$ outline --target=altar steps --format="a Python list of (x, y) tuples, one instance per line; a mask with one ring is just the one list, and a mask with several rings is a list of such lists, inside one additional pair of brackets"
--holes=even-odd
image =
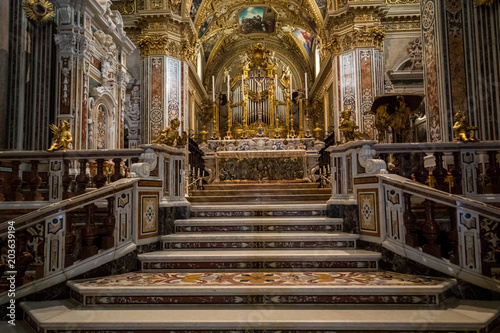
[(319, 188), (319, 183), (307, 183), (303, 182), (291, 183), (270, 183), (248, 182), (222, 182), (224, 183), (209, 184), (205, 185), (203, 190), (196, 190), (191, 192), (188, 200), (193, 203), (198, 203), (243, 202), (247, 203), (256, 202), (260, 203), (271, 202), (309, 202), (313, 201), (322, 202), (326, 202), (331, 196), (331, 188)]

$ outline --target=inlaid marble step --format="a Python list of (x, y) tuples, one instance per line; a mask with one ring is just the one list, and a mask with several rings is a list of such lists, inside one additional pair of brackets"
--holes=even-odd
[(163, 249), (167, 249), (228, 248), (255, 249), (258, 248), (311, 248), (352, 249), (356, 248), (356, 241), (360, 235), (340, 232), (305, 232), (289, 234), (290, 233), (258, 233), (248, 232), (246, 233), (217, 233), (195, 234), (173, 234), (162, 236), (161, 239), (163, 245)]
[(193, 218), (175, 221), (175, 233), (195, 233), (202, 232), (206, 233), (213, 232), (305, 232), (311, 231), (328, 232), (343, 231), (343, 220), (339, 218), (315, 217), (272, 217), (268, 218), (264, 217), (245, 217), (241, 218)]
[(284, 271), (297, 270), (320, 271), (359, 270), (377, 270), (378, 261), (381, 257), (380, 253), (371, 251), (352, 249), (345, 250), (317, 248), (319, 249), (247, 249), (189, 250), (185, 249), (150, 252), (138, 255), (143, 271), (202, 271), (211, 270), (222, 271), (226, 270), (237, 271), (249, 270), (256, 271)]
[(315, 188), (297, 189), (296, 188), (276, 189), (259, 189), (257, 190), (241, 188), (230, 189), (212, 190), (206, 189), (204, 190), (192, 191), (191, 194), (192, 197), (199, 197), (222, 196), (226, 197), (239, 196), (246, 196), (253, 197), (257, 196), (274, 195), (281, 195), (285, 196), (292, 195), (310, 195), (314, 194), (319, 195), (329, 195), (331, 198), (332, 192), (331, 188), (319, 188)]
[(298, 216), (318, 217), (322, 217), (326, 216), (326, 203), (312, 203), (304, 204), (303, 202), (295, 204), (288, 203), (284, 204), (269, 204), (246, 202), (244, 206), (240, 203), (229, 204), (225, 203), (209, 204), (211, 205), (196, 203), (191, 206), (191, 217), (269, 217), (283, 217)]
[(25, 312), (25, 320), (33, 327), (38, 327), (37, 332), (94, 333), (108, 333), (112, 331), (135, 333), (154, 333), (167, 332), (186, 333), (194, 331), (206, 333), (317, 333), (388, 332), (453, 332), (457, 333), (484, 332), (494, 332), (499, 325), (500, 302), (496, 301), (453, 300), (438, 306), (410, 305), (405, 307), (390, 305), (311, 305), (299, 307), (292, 305), (176, 305), (165, 305), (159, 306), (137, 305), (122, 306), (117, 305), (86, 307), (73, 300), (55, 300), (40, 302), (22, 302), (21, 306)]
[(222, 182), (220, 183), (216, 183), (208, 184), (204, 185), (205, 190), (220, 190), (243, 189), (265, 190), (268, 189), (318, 189), (319, 183), (305, 182), (279, 182), (275, 183), (265, 182)]
[(275, 194), (261, 194), (257, 195), (247, 194), (227, 196), (220, 195), (204, 196), (192, 196), (188, 197), (188, 201), (192, 203), (215, 203), (231, 201), (231, 202), (246, 203), (288, 202), (290, 201), (295, 202), (313, 201), (314, 202), (327, 202), (331, 197), (331, 193), (325, 194), (283, 194), (277, 193)]
[(414, 304), (440, 304), (452, 295), (451, 289), (457, 282), (452, 279), (442, 279), (380, 271), (375, 272), (239, 272), (197, 273), (154, 273), (136, 272), (78, 281), (71, 281), (67, 283), (71, 290), (71, 297), (84, 305), (117, 304), (273, 304), (399, 304), (403, 305)]

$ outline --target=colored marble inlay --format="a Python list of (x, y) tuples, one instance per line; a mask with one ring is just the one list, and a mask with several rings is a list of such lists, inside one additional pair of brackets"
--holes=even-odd
[(278, 232), (301, 231), (316, 231), (320, 232), (325, 231), (342, 231), (342, 224), (336, 225), (241, 225), (233, 226), (229, 225), (223, 226), (176, 226), (176, 232), (233, 232)]
[(191, 249), (196, 248), (270, 248), (355, 248), (355, 241), (271, 241), (249, 242), (242, 241), (240, 242), (164, 242), (164, 249), (176, 249), (187, 248)]

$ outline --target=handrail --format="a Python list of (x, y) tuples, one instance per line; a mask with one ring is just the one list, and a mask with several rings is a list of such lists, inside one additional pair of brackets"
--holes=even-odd
[(474, 210), (479, 213), (486, 215), (491, 218), (500, 219), (500, 208), (498, 208), (489, 204), (461, 196), (447, 193), (430, 187), (413, 180), (411, 180), (395, 174), (378, 174), (377, 177), (381, 179), (383, 184), (390, 185), (401, 189), (409, 193), (417, 195), (424, 195), (429, 199), (460, 208)]
[(48, 160), (53, 159), (87, 158), (93, 158), (97, 157), (108, 158), (125, 157), (138, 156), (145, 151), (139, 148), (137, 149), (120, 149), (98, 150), (97, 149), (91, 150), (63, 150), (50, 152), (44, 151), (4, 151), (0, 152), (0, 161), (13, 159), (23, 161), (37, 159), (44, 159)]
[[(38, 221), (64, 210), (68, 210), (80, 206), (82, 206), (91, 199), (96, 200), (133, 187), (139, 180), (139, 178), (125, 178), (109, 184), (99, 189), (93, 190), (80, 195), (51, 204), (37, 210), (18, 217), (12, 220), (15, 224), (17, 230), (28, 227)], [(9, 221), (0, 224), (0, 237), (6, 234), (8, 230), (8, 225)]]

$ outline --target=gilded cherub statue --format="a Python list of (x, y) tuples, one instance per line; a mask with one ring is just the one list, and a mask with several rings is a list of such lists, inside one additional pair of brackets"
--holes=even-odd
[(171, 122), (171, 126), (159, 131), (159, 135), (151, 142), (155, 143), (168, 145), (173, 147), (175, 142), (178, 140), (179, 136), (178, 132), (178, 128), (180, 125), (180, 121), (176, 118), (174, 118)]
[(54, 123), (49, 126), (53, 133), (52, 144), (48, 151), (58, 150), (60, 149), (65, 150), (70, 148), (69, 146), (73, 141), (72, 135), (69, 131), (70, 127), (70, 123), (67, 121), (61, 120), (58, 128)]
[(355, 141), (361, 139), (368, 139), (368, 138), (367, 134), (363, 133), (362, 133), (358, 130), (359, 128), (351, 118), (351, 112), (347, 110), (341, 113), (341, 115), (343, 119), (339, 127), (343, 134), (346, 142)]
[(188, 137), (187, 132), (183, 131), (182, 136), (178, 137), (177, 142), (177, 146), (178, 148), (182, 148), (186, 146), (188, 142)]
[(455, 142), (464, 141), (462, 142), (479, 141), (475, 137), (475, 132), (478, 128), (474, 126), (470, 126), (468, 119), (463, 111), (459, 110), (455, 115), (455, 121), (453, 128), (455, 136), (454, 140)]

